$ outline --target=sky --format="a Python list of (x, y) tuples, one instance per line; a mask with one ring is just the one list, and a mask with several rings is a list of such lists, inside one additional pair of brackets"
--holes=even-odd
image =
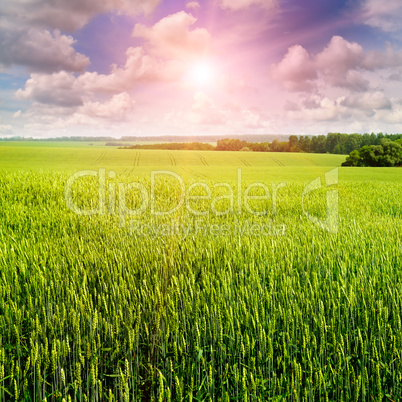
[(110, 136), (118, 138), (122, 136), (275, 134), (325, 134), (329, 132), (358, 133), (372, 132), (402, 133), (402, 2), (398, 0), (188, 0), (0, 0), (0, 137)]

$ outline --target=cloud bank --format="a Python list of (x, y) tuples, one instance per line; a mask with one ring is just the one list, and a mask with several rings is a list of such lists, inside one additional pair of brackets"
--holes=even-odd
[(333, 36), (325, 48), (317, 54), (313, 55), (309, 54), (306, 49), (299, 45), (292, 46), (280, 62), (271, 66), (271, 73), (274, 79), (280, 83), (286, 90), (300, 92), (308, 92), (318, 88), (318, 83), (356, 91), (365, 91), (370, 89), (370, 83), (364, 76), (364, 72), (379, 70), (402, 65), (402, 52), (395, 51), (389, 44), (384, 51), (375, 51), (365, 52), (362, 46), (355, 42), (350, 42), (339, 36)]
[(160, 0), (73, 0), (64, 1), (50, 0), (15, 0), (0, 2), (0, 68), (10, 67), (14, 65), (25, 67), (29, 72), (51, 72), (62, 71), (83, 72), (90, 62), (87, 56), (77, 53), (74, 49), (75, 41), (72, 37), (61, 32), (73, 32), (85, 26), (94, 17), (99, 14), (112, 12), (130, 14), (149, 13), (154, 10)]

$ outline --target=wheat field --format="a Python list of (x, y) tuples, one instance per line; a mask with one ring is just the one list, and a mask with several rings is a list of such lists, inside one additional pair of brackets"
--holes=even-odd
[[(402, 396), (402, 297), (402, 178), (400, 169), (339, 168), (337, 184), (325, 187), (325, 173), (339, 167), (345, 156), (333, 155), (123, 150), (98, 146), (22, 146), (0, 145), (0, 400), (33, 401), (146, 401), (231, 401), (400, 400)], [(337, 196), (337, 230), (318, 226), (328, 213), (327, 192), (334, 188)], [(320, 176), (322, 188), (305, 195), (306, 185)], [(87, 176), (71, 181), (74, 172), (87, 170)], [(151, 171), (171, 173), (160, 174), (152, 184)]]

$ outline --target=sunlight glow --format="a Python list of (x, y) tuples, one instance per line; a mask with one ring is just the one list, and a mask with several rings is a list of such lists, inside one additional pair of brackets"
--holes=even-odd
[(214, 69), (210, 63), (204, 61), (194, 65), (190, 71), (189, 76), (190, 80), (194, 85), (199, 86), (206, 86), (212, 83), (215, 77)]

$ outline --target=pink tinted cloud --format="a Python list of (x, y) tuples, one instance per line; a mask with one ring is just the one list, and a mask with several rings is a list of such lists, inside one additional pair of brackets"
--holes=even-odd
[(25, 114), (26, 122), (25, 129), (40, 135), (51, 127), (53, 132), (59, 132), (60, 134), (68, 132), (73, 133), (78, 127), (80, 135), (86, 133), (92, 135), (99, 135), (101, 132), (106, 133), (114, 127), (123, 127), (129, 125), (133, 115), (135, 103), (127, 93), (121, 93), (114, 96), (106, 102), (95, 102), (87, 101), (83, 105), (68, 110), (54, 105), (41, 105), (34, 103), (30, 109)]
[(77, 77), (73, 74), (63, 71), (51, 74), (32, 74), (25, 84), (25, 89), (19, 89), (16, 93), (17, 97), (21, 99), (28, 99), (47, 104), (52, 104), (62, 106), (75, 106), (83, 104), (83, 99), (87, 99), (102, 94), (116, 94), (134, 89), (140, 83), (149, 82), (173, 81), (178, 79), (182, 74), (183, 69), (181, 64), (173, 60), (163, 60), (154, 58), (146, 54), (142, 47), (128, 48), (126, 64), (122, 67), (114, 66), (109, 74), (100, 74), (96, 72), (87, 72)]
[(395, 50), (393, 46), (388, 42), (384, 51), (380, 51), (374, 50), (367, 53), (362, 63), (362, 67), (370, 71), (374, 71), (380, 69), (391, 67), (398, 67), (402, 66), (402, 51)]
[(217, 107), (213, 100), (205, 93), (200, 91), (195, 93), (194, 97), (191, 111), (190, 118), (195, 124), (206, 124), (221, 125), (226, 123), (225, 113)]
[(32, 71), (51, 72), (63, 70), (77, 72), (83, 72), (90, 62), (88, 57), (76, 52), (73, 47), (76, 41), (71, 36), (63, 35), (57, 30), (51, 32), (47, 30), (40, 30), (32, 28), (27, 30), (15, 29), (10, 30), (4, 38), (0, 30), (0, 65), (10, 66), (15, 64), (24, 66), (28, 68)]
[(21, 26), (31, 26), (62, 30), (71, 32), (83, 27), (97, 14), (112, 12), (118, 12), (128, 14), (148, 14), (153, 11), (160, 2), (160, 0), (100, 0), (71, 0), (65, 1), (43, 0), (14, 0), (0, 2), (0, 16)]
[(341, 105), (343, 98), (333, 100), (327, 97), (321, 97), (318, 101), (316, 96), (314, 101), (318, 102), (316, 106), (312, 108), (300, 107), (296, 104), (292, 107), (288, 107), (285, 113), (285, 119), (303, 121), (334, 121), (338, 120), (347, 116), (348, 112), (345, 107)]
[(341, 104), (349, 108), (356, 109), (372, 111), (376, 110), (391, 109), (392, 107), (391, 101), (381, 92), (377, 91), (370, 93), (370, 92), (362, 94), (352, 94), (347, 97), (343, 100)]
[(99, 74), (95, 72), (90, 73), (88, 72), (78, 78), (83, 89), (92, 92), (107, 92), (114, 93), (133, 89), (140, 83), (164, 82), (175, 81), (183, 74), (183, 67), (181, 63), (176, 60), (167, 60), (156, 58), (151, 56), (141, 47), (129, 48), (126, 53), (127, 57), (125, 65), (122, 67), (113, 66), (110, 74)]
[(78, 72), (82, 72), (89, 64), (89, 58), (74, 51), (75, 40), (70, 36), (62, 34), (58, 30), (72, 32), (85, 26), (92, 18), (98, 14), (114, 12), (128, 14), (151, 13), (161, 0), (70, 0), (66, 1), (44, 0), (14, 0), (12, 1), (0, 1), (0, 66), (7, 67), (18, 65), (24, 66), (30, 72), (53, 72), (62, 70)]
[[(100, 74), (96, 72), (87, 72), (77, 76), (65, 71), (49, 74), (31, 74), (23, 89), (17, 90), (17, 98), (35, 101), (28, 115), (34, 125), (36, 115), (40, 124), (58, 125), (62, 128), (76, 124), (95, 125), (101, 120), (124, 121), (130, 118), (130, 113), (133, 109), (134, 102), (129, 93), (141, 83), (172, 82), (181, 80), (193, 60), (204, 56), (209, 46), (210, 36), (207, 30), (192, 27), (196, 20), (192, 15), (182, 12), (168, 16), (149, 28), (138, 24), (134, 34), (144, 39), (143, 45), (127, 48), (125, 64), (121, 66), (113, 65), (109, 74)], [(208, 96), (199, 94), (195, 97), (193, 107), (188, 121), (202, 125), (225, 123), (225, 115)], [(61, 119), (54, 116), (65, 114)]]
[(369, 83), (358, 70), (361, 69), (365, 56), (364, 50), (361, 45), (355, 42), (350, 42), (339, 36), (333, 36), (331, 40), (324, 50), (316, 55), (314, 59), (314, 63), (318, 73), (326, 83), (336, 87), (346, 88), (357, 91), (362, 91), (368, 89)]
[(172, 108), (165, 116), (164, 124), (168, 127), (186, 127), (192, 132), (207, 132), (210, 128), (219, 127), (220, 132), (249, 132), (250, 129), (257, 130), (266, 128), (268, 124), (261, 112), (253, 108), (248, 108), (238, 103), (234, 102), (228, 103), (218, 99), (204, 91), (196, 91), (190, 104)]
[(364, 52), (362, 46), (357, 43), (348, 41), (339, 36), (333, 36), (331, 40), (324, 50), (315, 56), (315, 63), (318, 69), (335, 75), (344, 73), (359, 66), (364, 57)]
[(289, 48), (287, 53), (279, 63), (271, 66), (271, 72), (274, 79), (282, 83), (285, 88), (290, 91), (310, 91), (313, 87), (312, 81), (317, 78), (317, 73), (307, 51), (302, 46), (296, 45)]
[(200, 5), (197, 1), (191, 1), (187, 3), (186, 4), (186, 8), (190, 10), (197, 10), (202, 7)]
[(377, 70), (401, 65), (402, 59), (402, 52), (398, 52), (389, 46), (383, 51), (377, 51), (365, 52), (362, 46), (355, 42), (350, 42), (339, 36), (334, 36), (325, 48), (316, 55), (311, 55), (302, 47), (298, 45), (290, 47), (287, 53), (279, 63), (271, 66), (271, 73), (273, 78), (289, 91), (310, 92), (314, 90), (320, 78), (324, 86), (329, 86), (349, 89), (353, 91), (367, 91), (370, 86), (369, 80), (365, 78), (364, 72)]
[(151, 55), (163, 58), (174, 58), (182, 60), (187, 60), (201, 57), (207, 53), (210, 45), (211, 37), (208, 31), (203, 28), (197, 28), (191, 29), (192, 25), (198, 20), (189, 13), (182, 11), (164, 18), (151, 27), (148, 27), (142, 24), (137, 24), (134, 29), (133, 36), (143, 38), (147, 41), (146, 47)]
[(24, 89), (19, 89), (16, 93), (17, 98), (22, 99), (28, 99), (45, 104), (56, 105), (64, 107), (80, 106), (83, 102), (83, 93), (82, 88), (79, 82), (73, 74), (63, 71), (51, 74), (32, 74), (30, 79), (26, 81)]
[(32, 74), (24, 89), (17, 92), (18, 97), (22, 99), (31, 99), (42, 103), (66, 106), (80, 105), (86, 99), (101, 93), (115, 94), (132, 90), (140, 83), (144, 83), (177, 81), (182, 78), (191, 60), (202, 57), (208, 48), (211, 37), (206, 29), (190, 29), (197, 19), (184, 12), (179, 12), (163, 19), (150, 28), (137, 24), (134, 31), (135, 35), (145, 38), (144, 46), (131, 47), (126, 50), (126, 63), (120, 67), (113, 65), (110, 74), (100, 74), (96, 72), (87, 72), (77, 77), (64, 71), (53, 74)]
[(364, 0), (360, 3), (360, 7), (361, 14), (360, 19), (367, 25), (378, 28), (384, 31), (395, 32), (401, 30), (402, 4), (400, 0)]
[(246, 9), (252, 6), (257, 6), (262, 8), (269, 9), (275, 8), (278, 4), (279, 3), (275, 0), (220, 0), (220, 4), (223, 9), (227, 9), (235, 11), (239, 10)]
[(83, 104), (81, 108), (78, 109), (78, 113), (88, 116), (96, 118), (100, 118), (115, 121), (120, 121), (127, 120), (130, 114), (133, 110), (135, 103), (129, 94), (125, 92), (123, 92), (113, 96), (111, 99), (105, 102), (87, 102)]

